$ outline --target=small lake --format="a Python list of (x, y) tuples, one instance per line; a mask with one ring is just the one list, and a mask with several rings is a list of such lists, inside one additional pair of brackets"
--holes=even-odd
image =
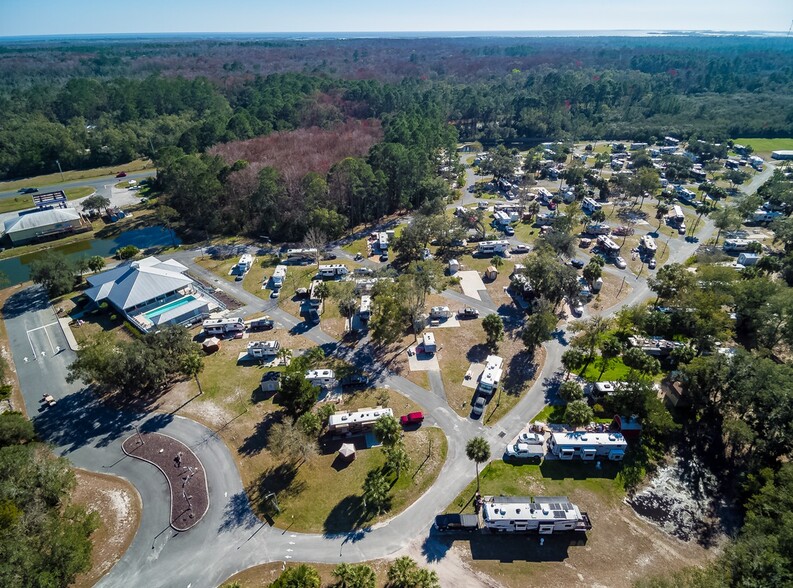
[[(47, 252), (55, 252), (60, 253), (72, 260), (98, 255), (104, 257), (112, 256), (117, 249), (131, 244), (142, 250), (150, 247), (163, 246), (180, 243), (178, 236), (172, 236), (170, 231), (161, 226), (153, 226), (122, 232), (112, 239), (100, 239), (86, 240), (46, 249), (17, 257), (0, 260), (0, 272), (5, 275), (8, 281), (2, 287), (14, 286), (30, 279), (29, 264)], [(46, 243), (41, 245), (46, 248)]]

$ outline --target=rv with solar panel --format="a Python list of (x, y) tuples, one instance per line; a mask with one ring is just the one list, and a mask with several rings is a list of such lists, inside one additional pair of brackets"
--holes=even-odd
[(538, 533), (543, 535), (564, 532), (587, 533), (592, 527), (587, 513), (583, 512), (566, 497), (516, 497), (499, 496), (484, 498), (482, 509), (483, 528), (500, 533)]

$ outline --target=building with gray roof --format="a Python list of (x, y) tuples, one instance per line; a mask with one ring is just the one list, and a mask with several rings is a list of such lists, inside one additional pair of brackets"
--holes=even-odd
[(18, 216), (5, 221), (3, 225), (3, 234), (7, 235), (12, 244), (16, 246), (34, 241), (46, 239), (70, 233), (91, 230), (91, 224), (86, 220), (74, 208), (46, 208), (20, 212)]

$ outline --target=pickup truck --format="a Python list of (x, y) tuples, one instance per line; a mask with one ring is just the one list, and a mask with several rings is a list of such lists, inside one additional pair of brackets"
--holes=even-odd
[(467, 307), (459, 311), (458, 315), (460, 318), (473, 319), (478, 318), (480, 313), (476, 308)]
[(475, 531), (478, 527), (479, 523), (477, 515), (469, 514), (444, 514), (436, 516), (434, 526), (439, 531)]

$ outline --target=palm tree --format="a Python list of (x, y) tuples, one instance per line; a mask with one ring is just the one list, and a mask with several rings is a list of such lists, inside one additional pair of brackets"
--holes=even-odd
[(479, 465), (487, 461), (490, 457), (490, 447), (487, 441), (483, 437), (479, 436), (469, 440), (466, 446), (466, 454), (469, 459), (475, 462), (477, 479), (477, 493), (480, 488), (479, 469)]
[(491, 263), (495, 268), (499, 269), (503, 266), (504, 262), (502, 257), (497, 255), (491, 259)]
[(419, 568), (415, 560), (406, 556), (397, 558), (389, 567), (387, 573), (388, 585), (397, 588), (409, 588), (413, 586), (413, 580)]
[(410, 465), (410, 458), (403, 442), (401, 440), (392, 447), (385, 447), (383, 451), (386, 457), (386, 467), (397, 474), (394, 480), (394, 484), (400, 478), (402, 469), (407, 469)]
[(193, 353), (185, 358), (182, 370), (185, 375), (189, 377), (194, 377), (200, 394), (204, 394), (198, 377), (204, 366), (203, 360), (197, 353)]
[(363, 486), (363, 503), (366, 510), (379, 514), (385, 510), (388, 500), (388, 493), (390, 489), (390, 485), (382, 472), (378, 469), (374, 469), (368, 473)]
[(292, 356), (292, 350), (288, 348), (282, 346), (278, 351), (276, 355), (277, 359), (278, 359), (280, 364), (284, 365), (288, 365), (289, 362)]
[(376, 437), (385, 447), (392, 448), (402, 439), (402, 429), (400, 423), (395, 417), (386, 415), (377, 420), (374, 426), (374, 433)]

